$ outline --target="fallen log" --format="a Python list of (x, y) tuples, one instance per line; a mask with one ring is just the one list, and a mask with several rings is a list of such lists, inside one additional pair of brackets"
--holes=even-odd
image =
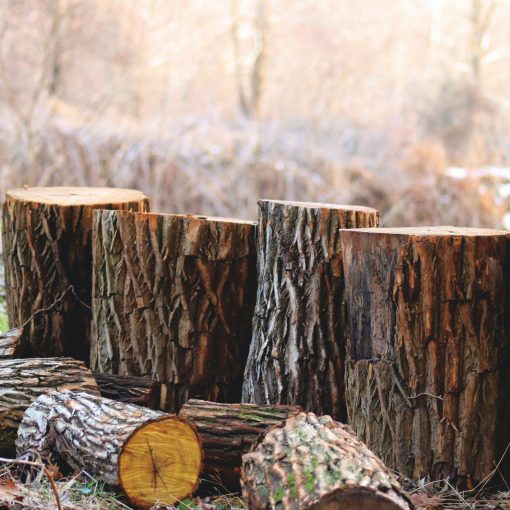
[(378, 225), (379, 211), (365, 207), (295, 202), (260, 200), (259, 206), (258, 245), (258, 286), (252, 338), (243, 387), (243, 401), (261, 404), (295, 404), (318, 414), (329, 414), (341, 419), (345, 417), (344, 386), (344, 332), (345, 318), (343, 292), (343, 273), (339, 234), (339, 229)]
[(13, 456), (17, 431), (25, 411), (37, 397), (48, 392), (68, 389), (84, 391), (94, 394), (99, 394), (98, 388), (94, 378), (83, 362), (67, 358), (35, 358), (31, 359), (0, 360), (0, 456)]
[(23, 333), (23, 328), (14, 328), (10, 330), (0, 334), (0, 360), (3, 359), (24, 358), (28, 354), (29, 350), (24, 341), (26, 338)]
[(360, 441), (352, 433), (347, 426), (334, 421), (328, 416), (317, 417), (312, 413), (302, 413), (287, 420), (284, 424), (269, 431), (255, 450), (243, 456), (242, 475), (242, 492), (250, 510), (266, 510), (270, 508), (329, 510), (338, 508), (372, 510), (411, 510), (412, 504), (394, 476), (376, 456)]
[(16, 445), (18, 456), (34, 450), (46, 461), (56, 455), (64, 464), (77, 471), (83, 471), (123, 490), (132, 504), (140, 508), (148, 509), (157, 504), (168, 505), (178, 502), (190, 495), (197, 488), (202, 459), (200, 441), (193, 426), (182, 419), (175, 416), (133, 405), (113, 401), (81, 392), (63, 391), (40, 396), (26, 411), (19, 429)]
[(262, 433), (272, 426), (278, 425), (288, 417), (298, 414), (301, 410), (298, 406), (280, 406), (245, 404), (225, 404), (192, 399), (182, 407), (179, 416), (193, 423), (201, 440), (204, 453), (204, 462), (201, 479), (210, 485), (223, 487), (231, 491), (238, 491), (240, 486), (240, 473), (243, 454), (247, 453)]
[(91, 365), (96, 372), (150, 377), (161, 384), (161, 410), (176, 411), (191, 397), (209, 400), (231, 402), (240, 401), (242, 375), (250, 338), (255, 289), (255, 223), (236, 220), (191, 216), (124, 212), (120, 211), (100, 211), (95, 214), (93, 325)]
[(94, 373), (93, 375), (98, 385), (99, 390), (102, 397), (121, 402), (139, 405), (144, 407), (155, 408), (159, 405), (159, 384), (155, 381), (145, 377), (126, 376), (111, 374), (104, 374)]
[(341, 234), (350, 328), (350, 341), (347, 347), (346, 391), (349, 422), (354, 431), (390, 467), (412, 478), (448, 479), (461, 485), (483, 480), (492, 474), (496, 464), (502, 473), (509, 473), (504, 456), (510, 430), (508, 370), (510, 302), (510, 234), (505, 231), (448, 227), (344, 230)]
[(144, 210), (148, 209), (148, 198), (139, 191), (107, 188), (56, 187), (52, 188), (24, 188), (7, 191), (4, 205), (2, 231), (8, 318), (11, 325), (25, 328), (32, 356), (68, 356), (88, 362), (91, 313), (92, 267), (91, 239), (92, 235), (92, 211), (97, 208), (112, 209)]

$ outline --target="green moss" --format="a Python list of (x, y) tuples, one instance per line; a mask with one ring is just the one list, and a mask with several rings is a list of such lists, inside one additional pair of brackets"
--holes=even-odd
[(274, 503), (276, 504), (282, 502), (282, 501), (284, 497), (284, 489), (281, 487), (277, 489), (274, 494)]
[(291, 496), (294, 498), (297, 498), (298, 493), (297, 489), (295, 473), (291, 472), (289, 475), (288, 480)]

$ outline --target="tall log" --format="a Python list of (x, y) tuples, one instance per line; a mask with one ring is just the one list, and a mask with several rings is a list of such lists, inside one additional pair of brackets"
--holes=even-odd
[(201, 479), (210, 485), (217, 486), (233, 491), (238, 491), (240, 486), (240, 475), (242, 456), (249, 451), (258, 439), (268, 428), (279, 424), (289, 417), (297, 414), (302, 410), (297, 406), (265, 406), (250, 404), (224, 404), (192, 399), (182, 407), (179, 416), (193, 423), (201, 440), (204, 453), (204, 462)]
[(420, 228), (346, 230), (341, 233), (350, 329), (346, 375), (349, 422), (358, 436), (391, 467), (411, 477), (439, 479), (449, 478), (458, 482), (482, 480), (493, 471), (508, 444), (510, 417), (508, 410), (509, 388), (509, 318), (510, 234), (505, 231), (444, 227)]
[(49, 392), (68, 389), (84, 391), (94, 394), (99, 394), (96, 383), (92, 375), (82, 362), (66, 358), (26, 359), (0, 360), (0, 456), (11, 456), (14, 452), (14, 446), (18, 427), (25, 411), (38, 396)]
[(133, 405), (113, 401), (81, 392), (62, 391), (40, 396), (27, 410), (19, 429), (16, 445), (18, 456), (30, 451), (37, 451), (45, 461), (55, 456), (72, 469), (85, 472), (110, 484), (120, 486), (133, 504), (140, 508), (151, 508), (157, 504), (172, 504), (189, 496), (197, 486), (202, 460), (200, 442), (193, 426), (175, 416)]
[(347, 426), (332, 420), (330, 416), (317, 417), (312, 413), (302, 413), (287, 420), (284, 424), (269, 431), (253, 452), (244, 455), (242, 470), (242, 491), (250, 510), (287, 509), (316, 510), (349, 509), (378, 510), (410, 510), (412, 505), (395, 477), (371, 451), (355, 437)]
[(3, 246), (8, 317), (11, 326), (23, 327), (28, 335), (28, 343), (32, 356), (70, 356), (84, 361), (88, 361), (91, 314), (92, 264), (91, 242), (92, 222), (92, 211), (97, 208), (112, 209), (144, 210), (148, 209), (148, 199), (140, 191), (104, 188), (82, 188), (56, 187), (52, 188), (27, 188), (8, 191), (3, 209)]
[(378, 225), (379, 214), (376, 210), (363, 207), (308, 203), (261, 200), (259, 206), (258, 253), (258, 287), (252, 338), (245, 374), (242, 401), (263, 404), (296, 404), (319, 414), (330, 414), (341, 419), (345, 413), (343, 375), (344, 371), (344, 330), (343, 271), (338, 228), (349, 228)]
[(139, 405), (144, 407), (155, 408), (159, 405), (159, 383), (146, 377), (126, 376), (111, 374), (107, 374), (93, 373), (95, 379), (102, 397), (121, 402)]
[(161, 383), (161, 409), (176, 412), (191, 397), (230, 402), (239, 401), (243, 369), (248, 349), (255, 292), (255, 223), (235, 220), (192, 216), (102, 211), (95, 215), (94, 258), (94, 316), (91, 361), (93, 368), (98, 372), (148, 376)]

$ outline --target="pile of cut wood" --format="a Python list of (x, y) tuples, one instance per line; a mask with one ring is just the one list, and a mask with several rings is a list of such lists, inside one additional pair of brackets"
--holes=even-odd
[(443, 479), (467, 487), (496, 474), (506, 476), (510, 467), (503, 454), (509, 442), (508, 383), (510, 234), (504, 231), (446, 227), (379, 229), (379, 212), (366, 207), (260, 200), (258, 223), (225, 218), (149, 213), (149, 200), (139, 191), (103, 188), (27, 188), (8, 192), (3, 211), (3, 237), (8, 316), (15, 329), (0, 337), (0, 453), (5, 456), (33, 454), (67, 474), (80, 470), (121, 488), (135, 507), (177, 503), (198, 490), (241, 489), (250, 509), (289, 508), (412, 509), (412, 505), (391, 470), (416, 478)]

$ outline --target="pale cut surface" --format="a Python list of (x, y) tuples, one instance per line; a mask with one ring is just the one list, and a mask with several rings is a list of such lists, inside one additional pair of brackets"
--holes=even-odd
[(458, 236), (477, 237), (492, 236), (509, 235), (510, 232), (505, 230), (478, 228), (465, 227), (447, 226), (425, 226), (421, 227), (405, 227), (383, 228), (369, 228), (349, 229), (350, 231), (359, 232), (390, 235), (427, 236)]
[(263, 202), (274, 203), (283, 205), (315, 209), (329, 209), (346, 211), (363, 212), (375, 214), (379, 212), (373, 208), (365, 206), (345, 204), (334, 204), (330, 203), (310, 202), (292, 201), (280, 200), (272, 200), (264, 199), (257, 202)]
[(6, 196), (10, 198), (27, 202), (48, 204), (64, 206), (71, 206), (111, 204), (139, 201), (147, 198), (141, 191), (130, 189), (99, 187), (29, 187), (27, 188), (18, 188), (7, 191)]

